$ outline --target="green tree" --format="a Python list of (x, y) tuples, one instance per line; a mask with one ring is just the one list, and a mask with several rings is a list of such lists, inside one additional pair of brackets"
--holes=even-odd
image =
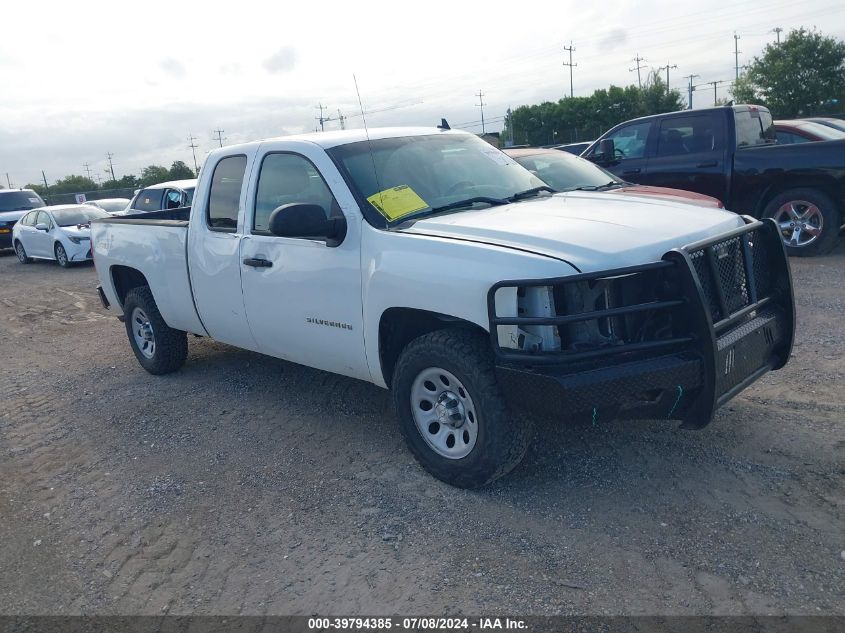
[(140, 181), (133, 175), (125, 175), (117, 180), (109, 180), (102, 183), (101, 189), (105, 190), (118, 189), (135, 189), (141, 186)]
[(71, 175), (57, 181), (56, 183), (50, 186), (50, 194), (73, 193), (90, 192), (98, 189), (97, 184), (89, 178), (83, 176)]
[(756, 102), (768, 106), (777, 117), (788, 118), (843, 111), (843, 98), (845, 94), (845, 42), (833, 37), (825, 36), (816, 31), (802, 28), (790, 32), (781, 44), (770, 44), (766, 46), (762, 55), (754, 58), (746, 73), (731, 93), (736, 102)]
[(141, 187), (145, 187), (154, 184), (170, 180), (170, 171), (165, 167), (158, 165), (151, 165), (143, 168), (139, 184)]
[(195, 173), (182, 161), (174, 161), (171, 166), (169, 173), (169, 179), (174, 180), (191, 179), (196, 177)]

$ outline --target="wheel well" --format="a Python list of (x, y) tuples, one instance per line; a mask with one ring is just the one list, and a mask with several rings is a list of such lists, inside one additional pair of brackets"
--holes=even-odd
[(805, 180), (800, 179), (796, 180), (790, 180), (785, 182), (772, 185), (770, 189), (761, 197), (757, 211), (756, 217), (762, 217), (768, 204), (776, 197), (787, 191), (795, 189), (811, 189), (816, 190), (830, 197), (839, 209), (843, 208), (843, 202), (842, 191), (838, 189), (836, 183), (827, 181), (810, 178)]
[(389, 308), (382, 314), (379, 325), (379, 356), (383, 377), (389, 388), (392, 379), (392, 375), (395, 364), (401, 352), (413, 339), (433, 331), (453, 327), (459, 327), (484, 331), (481, 327), (474, 323), (448, 315), (412, 308)]
[(129, 291), (134, 288), (149, 285), (144, 275), (136, 269), (125, 266), (116, 265), (111, 267), (110, 271), (115, 291), (121, 305), (122, 306)]

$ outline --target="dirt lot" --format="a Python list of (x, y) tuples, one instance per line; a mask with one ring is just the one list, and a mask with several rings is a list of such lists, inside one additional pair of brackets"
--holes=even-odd
[(523, 466), (490, 489), (474, 493), (450, 488), (422, 472), (404, 448), (384, 390), (197, 338), (191, 340), (189, 362), (181, 372), (163, 378), (146, 375), (130, 353), (122, 324), (98, 305), (92, 266), (63, 270), (48, 262), (21, 266), (11, 253), (0, 255), (0, 344), (2, 355), (0, 437), (0, 613), (453, 614), (845, 614), (845, 319), (845, 240), (830, 257), (792, 261), (799, 307), (797, 342), (791, 363), (738, 396), (704, 431), (681, 431), (664, 422), (542, 426)]

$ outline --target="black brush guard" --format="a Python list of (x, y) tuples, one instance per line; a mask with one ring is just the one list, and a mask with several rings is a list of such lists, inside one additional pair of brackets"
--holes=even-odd
[[(668, 252), (658, 261), (636, 266), (557, 278), (501, 281), (490, 288), (487, 297), (491, 339), (496, 356), (498, 377), (512, 406), (539, 415), (586, 412), (594, 418), (661, 418), (682, 420), (687, 428), (702, 428), (712, 419), (714, 411), (768, 371), (781, 368), (790, 357), (794, 336), (795, 312), (790, 270), (779, 230), (773, 220), (758, 221), (745, 216), (745, 227)], [(566, 349), (565, 329), (575, 323), (616, 323), (645, 318), (661, 318), (672, 326), (650, 335), (622, 336), (605, 345)], [(567, 283), (622, 283), (641, 299), (573, 313), (561, 313), (556, 307)], [(495, 293), (502, 288), (551, 287), (555, 300), (554, 316), (497, 316), (495, 305)], [(499, 326), (556, 325), (564, 343), (564, 350), (527, 350), (500, 347)]]

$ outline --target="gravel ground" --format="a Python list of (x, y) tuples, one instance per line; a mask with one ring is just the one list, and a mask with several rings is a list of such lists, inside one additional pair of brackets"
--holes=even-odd
[(450, 488), (422, 472), (404, 447), (385, 392), (373, 386), (200, 339), (191, 339), (188, 363), (180, 373), (151, 377), (134, 361), (122, 324), (98, 305), (91, 265), (65, 271), (46, 261), (22, 267), (10, 252), (0, 255), (0, 337), (3, 353), (0, 427), (0, 614), (489, 614), (845, 614), (845, 395), (842, 388), (845, 365), (845, 240), (830, 257), (792, 261), (799, 309), (797, 342), (791, 363), (734, 399), (703, 431), (682, 431), (664, 422), (543, 425), (522, 467), (487, 490), (471, 492)]

